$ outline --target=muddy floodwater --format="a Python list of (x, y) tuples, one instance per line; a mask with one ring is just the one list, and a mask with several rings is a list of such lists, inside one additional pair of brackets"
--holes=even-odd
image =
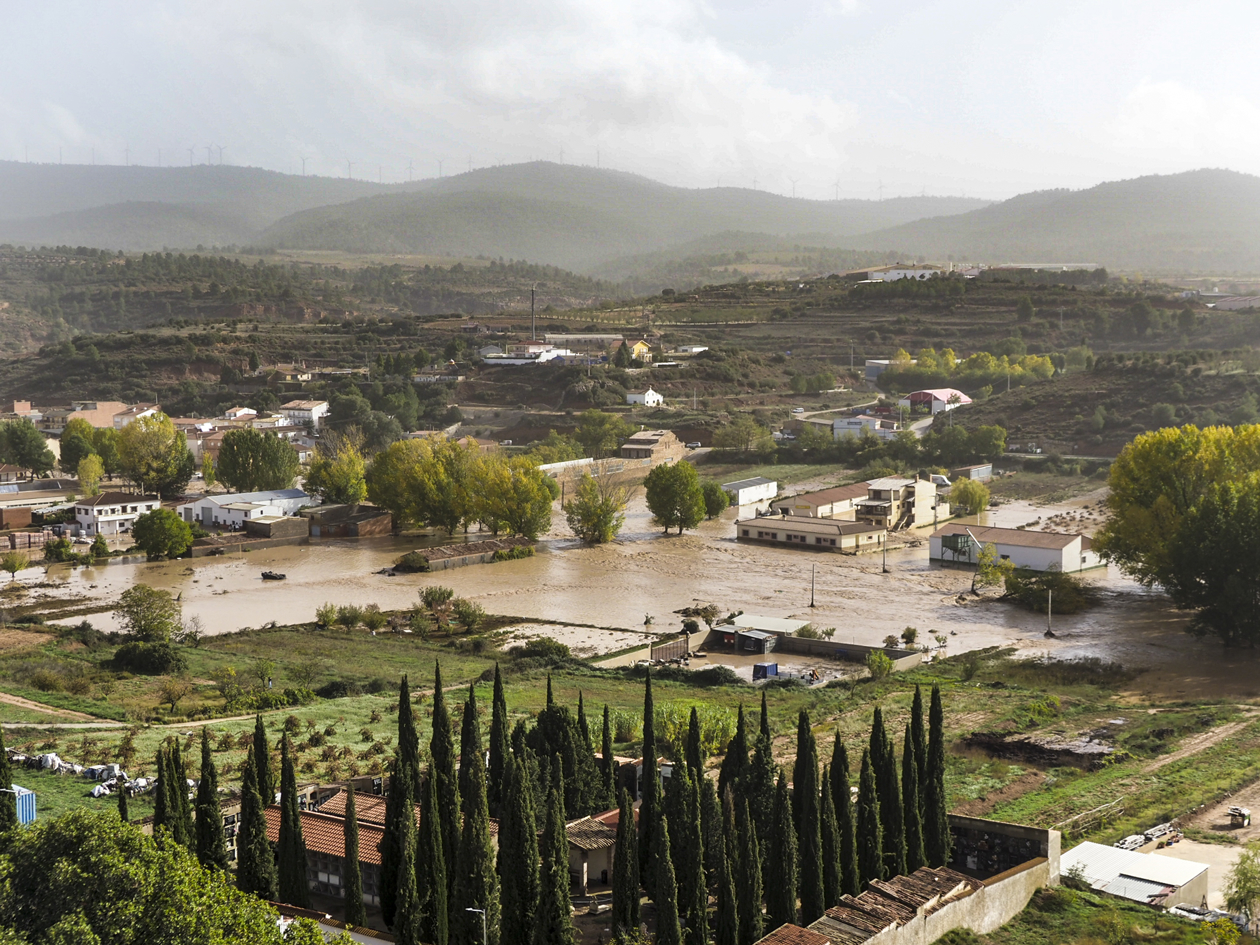
[[(958, 600), (971, 584), (971, 573), (929, 563), (926, 529), (918, 544), (890, 551), (885, 574), (879, 554), (851, 557), (737, 543), (733, 538), (735, 510), (680, 537), (661, 538), (639, 496), (632, 503), (619, 541), (588, 549), (567, 536), (562, 515), (533, 558), (427, 574), (388, 576), (375, 573), (421, 543), (412, 537), (330, 541), (189, 561), (113, 564), (99, 568), (52, 568), (47, 579), (61, 583), (56, 596), (91, 596), (114, 600), (133, 583), (142, 582), (180, 595), (186, 616), (199, 615), (208, 633), (313, 620), (316, 608), (326, 602), (380, 605), (384, 610), (409, 607), (426, 584), (444, 584), (498, 614), (643, 633), (645, 616), (652, 615), (656, 632), (680, 626), (674, 610), (711, 601), (724, 610), (806, 619), (823, 628), (836, 627), (835, 640), (874, 644), (910, 625), (918, 628), (920, 644), (944, 634), (951, 653), (999, 644), (1067, 656), (1090, 655), (1152, 670), (1174, 694), (1189, 696), (1224, 684), (1241, 696), (1260, 693), (1259, 665), (1252, 654), (1223, 654), (1219, 645), (1185, 635), (1186, 616), (1171, 609), (1162, 594), (1144, 589), (1110, 568), (1086, 574), (1102, 589), (1103, 604), (1083, 614), (1053, 618), (1054, 639), (1045, 638), (1046, 617), (999, 603)], [(1051, 507), (1021, 501), (986, 514), (985, 523), (1012, 526), (1079, 509), (1098, 500), (1096, 495)], [(264, 569), (286, 573), (285, 582), (262, 582)], [(21, 575), (28, 584), (44, 579), (37, 568)], [(112, 623), (112, 614), (91, 617), (102, 629)]]

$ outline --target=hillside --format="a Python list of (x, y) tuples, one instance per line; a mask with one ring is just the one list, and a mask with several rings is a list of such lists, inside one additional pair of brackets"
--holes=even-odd
[(622, 172), (539, 162), (485, 169), (438, 181), (423, 193), (389, 194), (298, 213), (270, 227), (260, 240), (275, 248), (381, 252), (472, 254), (524, 258), (586, 272), (625, 256), (656, 252), (725, 232), (769, 234), (768, 239), (792, 235), (831, 245), (870, 228), (973, 209), (984, 201), (929, 197), (882, 201), (813, 201), (736, 188), (694, 190), (672, 187)]
[(915, 221), (861, 236), (849, 245), (866, 250), (900, 250), (928, 257), (1009, 262), (1093, 262), (1109, 268), (1176, 271), (1256, 271), (1260, 266), (1260, 177), (1223, 170), (1205, 170), (1111, 182), (1081, 191), (1055, 190), (1030, 193), (960, 215)]

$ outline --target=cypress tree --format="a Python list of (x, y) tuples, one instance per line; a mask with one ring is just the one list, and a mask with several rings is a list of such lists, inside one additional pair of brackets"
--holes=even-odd
[(688, 732), (685, 747), (685, 761), (693, 777), (701, 777), (703, 773), (703, 757), (700, 728), (697, 708), (693, 705), (690, 712)]
[(431, 765), (428, 777), (424, 779), (421, 801), (421, 816), (417, 849), (417, 864), (424, 868), (420, 875), (419, 893), (421, 916), (421, 929), (423, 940), (433, 945), (448, 945), (448, 878), (443, 851), (442, 818), (438, 810), (439, 802), (437, 780)]
[(237, 845), (238, 851), (237, 885), (243, 890), (267, 900), (276, 900), (278, 895), (275, 860), (268, 836), (263, 802), (258, 790), (258, 764), (251, 744), (243, 773), (241, 811)]
[(366, 912), (363, 900), (362, 879), (359, 857), (359, 842), (355, 793), (352, 787), (347, 790), (345, 814), (343, 833), (345, 851), (343, 876), (342, 880), (345, 892), (344, 921), (348, 926), (357, 927), (366, 926)]
[(435, 664), (435, 673), (431, 743), (430, 748), (432, 762), (429, 776), (436, 778), (436, 787), (438, 798), (437, 812), (441, 828), (443, 848), (443, 862), (448, 868), (448, 902), (454, 873), (453, 869), (459, 838), (459, 820), (457, 813), (460, 809), (455, 768), (455, 749), (451, 722), (442, 685), (440, 662)]
[(933, 685), (929, 717), (929, 733), (926, 770), (926, 781), (924, 785), (924, 831), (926, 860), (929, 866), (938, 867), (945, 866), (949, 862), (952, 845), (952, 837), (949, 825), (944, 782), (945, 764), (945, 748), (942, 705), (939, 685)]
[(763, 688), (760, 711), (760, 721), (759, 732), (768, 739), (772, 739), (772, 734), (769, 719), (766, 691)]
[(885, 876), (890, 877), (903, 875), (905, 871), (905, 831), (901, 792), (897, 775), (894, 750), (884, 728), (881, 709), (876, 706), (870, 737), (870, 752), (879, 800), (885, 867)]
[(780, 772), (774, 798), (773, 828), (770, 835), (769, 871), (765, 875), (773, 877), (766, 894), (767, 915), (772, 929), (784, 924), (796, 922), (797, 885), (798, 868), (795, 831), (793, 823), (786, 776)]
[(698, 781), (700, 796), (701, 827), (704, 844), (705, 869), (715, 877), (722, 866), (725, 842), (723, 828), (723, 814), (713, 780), (702, 776)]
[(302, 833), (295, 773), (288, 734), (282, 738), (281, 815), (277, 849), (279, 894), (283, 902), (303, 908), (309, 908), (309, 887), (307, 879), (307, 853)]
[[(916, 684), (911, 711), (910, 729), (914, 756), (917, 768), (916, 775), (916, 780), (921, 793), (926, 783), (927, 765), (927, 754), (921, 686)], [(923, 802), (921, 798), (919, 802), (920, 812), (923, 807)]]
[(823, 915), (825, 897), (822, 854), (821, 817), (819, 807), (820, 794), (817, 747), (807, 711), (801, 709), (798, 719), (797, 751), (793, 779), (793, 802), (799, 862), (799, 882), (802, 924), (808, 925)]
[(716, 871), (716, 908), (714, 934), (714, 945), (737, 945), (738, 923), (733, 867), (735, 855), (734, 849), (735, 823), (733, 796), (728, 792), (725, 796), (720, 823), (718, 851), (718, 865)]
[(462, 717), (460, 744), (460, 766), (458, 770), (458, 782), (461, 801), (461, 817), (467, 817), (467, 799), (472, 791), (469, 781), (473, 770), (468, 761), (474, 755), (481, 757), (483, 749), (476, 706), (475, 684), (470, 683)]
[(739, 707), (735, 735), (726, 747), (726, 752), (720, 768), (717, 788), (719, 797), (724, 797), (728, 787), (734, 790), (740, 790), (749, 764), (749, 749), (744, 708), (742, 702)]
[(600, 774), (600, 806), (605, 810), (609, 809), (617, 803), (616, 789), (616, 763), (614, 759), (612, 731), (609, 707), (606, 703), (603, 708), (601, 749), (602, 763)]
[(414, 816), (409, 816), (409, 811), (414, 811), (410, 778), (401, 778), (397, 787), (391, 789), (399, 798), (396, 827), (398, 851), (397, 886), (395, 896), (395, 916), (391, 927), (399, 945), (420, 945), (423, 941), (423, 921), (420, 895), (418, 886), (416, 833)]
[(824, 909), (836, 905), (842, 895), (841, 864), (839, 846), (839, 835), (830, 781), (830, 768), (824, 767), (821, 791), (821, 842)]
[[(465, 751), (461, 760), (463, 820), (457, 856), (451, 919), (456, 932), (456, 941), (472, 943), (479, 940), (484, 920), (486, 942), (498, 944), (500, 915), (499, 882), (490, 834), (485, 765), (474, 693), (470, 684), (469, 698), (465, 704), (462, 731)], [(484, 910), (484, 915), (467, 911), (471, 908)], [(565, 844), (567, 881), (567, 840)]]
[(903, 751), (902, 778), (902, 794), (905, 829), (905, 868), (907, 873), (911, 873), (925, 865), (918, 779), (918, 768), (913, 740), (912, 725), (907, 723)]
[(768, 875), (771, 864), (769, 859), (777, 767), (774, 761), (770, 739), (763, 733), (759, 733), (756, 742), (743, 795), (747, 800), (752, 823), (762, 856), (762, 875)]
[(654, 901), (656, 908), (656, 945), (681, 945), (682, 939), (678, 908), (676, 882), (670, 847), (668, 818), (662, 815), (658, 835), (659, 849), (655, 858), (657, 872)]
[[(195, 825), (196, 854), (203, 867), (228, 870), (229, 862), (225, 843), (222, 811), (218, 796), (217, 771), (212, 757), (208, 726), (202, 726), (200, 775), (197, 792)], [(120, 794), (126, 791), (120, 787)]]
[[(4, 743), (3, 729), (0, 725), (0, 790), (0, 816), (0, 835), (19, 824), (18, 818), (15, 793), (10, 793), (13, 789), (13, 783), (11, 766)], [(127, 821), (125, 800), (120, 800), (120, 810), (123, 820)], [(120, 792), (125, 798), (125, 791)]]
[[(130, 823), (128, 796), (125, 786), (120, 784), (118, 787), (118, 811), (120, 818), (123, 823)], [(0, 820), (3, 820), (4, 814), (2, 810), (0, 810)], [(3, 747), (0, 743), (0, 753), (3, 753)], [(0, 801), (0, 809), (3, 806), (3, 801)], [(0, 833), (4, 828), (0, 825)]]
[(551, 674), (548, 672), (546, 679), (547, 686), (546, 689), (546, 707), (551, 708), (555, 706), (555, 702)]
[(847, 752), (841, 736), (837, 730), (830, 769), (831, 789), (837, 824), (839, 849), (839, 869), (841, 881), (841, 892), (851, 895), (858, 895), (862, 889), (857, 860), (855, 826)]
[(763, 937), (762, 888), (761, 852), (755, 828), (750, 816), (747, 800), (741, 798), (736, 806), (736, 832), (738, 856), (737, 863), (737, 893), (738, 945), (752, 945)]
[(379, 898), (383, 917), (387, 925), (392, 926), (394, 922), (402, 849), (401, 831), (405, 828), (401, 825), (403, 804), (414, 813), (413, 803), (420, 790), (420, 760), (419, 739), (409, 687), (409, 677), (405, 675), (400, 679), (398, 710), (398, 746), (391, 766), (390, 789), (386, 795), (383, 838), (380, 845), (381, 861)]
[(707, 910), (708, 896), (704, 859), (704, 841), (702, 826), (700, 776), (690, 776), (685, 783), (686, 818), (682, 833), (684, 844), (683, 868), (685, 872), (685, 882), (679, 884), (680, 897), (686, 922), (686, 940), (693, 945), (706, 945), (708, 938)]
[(645, 676), (645, 688), (643, 722), (643, 763), (640, 789), (639, 840), (640, 875), (649, 894), (654, 893), (654, 882), (658, 872), (655, 861), (657, 843), (656, 839), (661, 811), (661, 786), (657, 766), (657, 751), (654, 730), (654, 707), (650, 671)]
[(488, 781), (488, 794), (491, 811), (498, 814), (501, 810), (505, 793), (506, 768), (509, 751), (509, 722), (505, 695), (499, 665), (496, 661), (492, 701), (492, 715), (488, 751), (489, 755), (487, 775)]
[(524, 764), (514, 756), (508, 756), (505, 767), (502, 812), (499, 823), (498, 873), (500, 878), (501, 928), (501, 941), (527, 943), (532, 941), (536, 909), (539, 893), (539, 855), (535, 807), (531, 782)]
[(689, 880), (686, 862), (686, 837), (688, 817), (689, 772), (685, 765), (677, 765), (668, 781), (664, 792), (661, 816), (666, 819), (672, 832), (668, 843), (673, 855), (673, 868), (678, 891), (680, 921), (685, 923), (688, 899), (686, 886)]
[(870, 881), (885, 878), (882, 830), (877, 789), (869, 749), (863, 751), (859, 788), (856, 823), (856, 836), (858, 871), (861, 886), (865, 887)]
[(196, 833), (193, 821), (192, 803), (189, 797), (188, 780), (178, 740), (174, 740), (168, 754), (167, 763), (171, 778), (172, 792), (169, 797), (172, 822), (178, 826), (174, 832), (177, 840), (191, 852), (196, 852)]
[(256, 771), (258, 778), (257, 786), (264, 808), (275, 803), (276, 786), (270, 760), (270, 752), (263, 721), (260, 714), (256, 716), (254, 735), (254, 754)]
[(542, 865), (540, 879), (540, 892), (532, 941), (534, 945), (572, 945), (575, 939), (575, 930), (572, 923), (569, 890), (568, 856), (562, 797), (558, 787), (554, 786), (549, 790), (541, 845)]
[(589, 722), (585, 710), (583, 693), (579, 689), (579, 699), (577, 711), (577, 721), (579, 730), (583, 744), (588, 752), (593, 752), (593, 745), (590, 733)]
[(160, 828), (164, 828), (173, 835), (174, 829), (171, 816), (171, 796), (172, 790), (171, 777), (167, 762), (167, 753), (165, 747), (159, 747), (155, 756), (155, 764), (157, 783), (154, 793), (154, 803), (153, 826), (155, 836)]
[(409, 689), (409, 680), (407, 675), (403, 675), (400, 681), (398, 709), (398, 745), (396, 756), (403, 766), (412, 776), (411, 784), (414, 797), (419, 785), (419, 771), (420, 761), (419, 738), (415, 723), (413, 706)]
[(621, 789), (619, 801), (619, 815), (614, 860), (612, 907), (612, 932), (614, 940), (620, 940), (638, 930), (640, 922), (640, 899), (641, 895), (638, 868), (637, 834), (632, 805), (627, 790)]

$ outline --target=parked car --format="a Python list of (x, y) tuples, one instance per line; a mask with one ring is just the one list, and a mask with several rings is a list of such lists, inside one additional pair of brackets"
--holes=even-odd
[(792, 409), (792, 414), (803, 414), (805, 411), (803, 407), (796, 407)]
[(930, 478), (933, 483), (938, 486), (947, 488), (951, 486), (951, 482), (946, 476), (938, 474), (932, 474)]
[(698, 441), (693, 441), (685, 444), (687, 449), (700, 449), (702, 444)]

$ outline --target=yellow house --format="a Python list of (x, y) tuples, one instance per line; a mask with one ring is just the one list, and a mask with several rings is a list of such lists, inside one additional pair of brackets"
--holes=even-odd
[(630, 352), (633, 359), (645, 362), (651, 362), (652, 358), (652, 348), (646, 341), (640, 340), (633, 343), (630, 347)]

